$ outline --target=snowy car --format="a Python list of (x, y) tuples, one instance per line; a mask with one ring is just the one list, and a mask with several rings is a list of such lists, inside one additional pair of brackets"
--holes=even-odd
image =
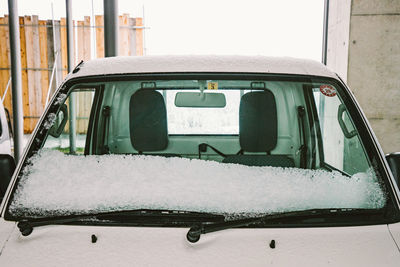
[(2, 199), (9, 184), (11, 179), (11, 177), (15, 168), (15, 163), (13, 158), (11, 155), (12, 151), (11, 150), (11, 127), (9, 118), (10, 118), (8, 111), (4, 107), (3, 102), (0, 98), (0, 200)]
[(10, 140), (9, 121), (6, 116), (8, 111), (5, 110), (2, 100), (0, 98), (0, 154), (6, 154), (11, 155), (11, 142)]
[(349, 89), (337, 75), (318, 62), (288, 58), (225, 56), (146, 56), (105, 58), (82, 62), (70, 73), (53, 97), (37, 126), (11, 180), (1, 206), (0, 231), (0, 266), (329, 266), (400, 266), (400, 194), (384, 155), (367, 121)]

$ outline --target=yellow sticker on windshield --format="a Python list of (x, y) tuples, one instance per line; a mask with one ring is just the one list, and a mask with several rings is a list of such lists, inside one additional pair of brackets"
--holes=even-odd
[(218, 82), (208, 82), (207, 86), (208, 90), (218, 90)]

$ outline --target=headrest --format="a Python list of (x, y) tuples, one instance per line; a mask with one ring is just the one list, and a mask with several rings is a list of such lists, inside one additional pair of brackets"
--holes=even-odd
[(140, 89), (131, 96), (129, 108), (129, 119), (130, 135), (132, 146), (138, 151), (157, 151), (164, 150), (168, 144), (167, 120), (165, 103), (163, 96), (159, 92), (152, 90)]
[(271, 91), (267, 90), (259, 91), (247, 93), (241, 97), (239, 116), (239, 132), (240, 146), (244, 151), (253, 152), (268, 152), (274, 149), (277, 143), (277, 113), (275, 99)]

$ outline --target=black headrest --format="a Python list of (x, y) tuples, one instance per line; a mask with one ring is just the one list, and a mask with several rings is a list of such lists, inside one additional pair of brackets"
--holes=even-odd
[(162, 95), (158, 91), (141, 89), (137, 91), (131, 96), (129, 110), (130, 119), (129, 123), (130, 131), (130, 135), (132, 146), (138, 151), (158, 151), (163, 150), (167, 147), (168, 143), (167, 120), (165, 103)]
[(275, 98), (271, 91), (267, 90), (259, 91), (247, 93), (241, 97), (239, 116), (239, 130), (240, 146), (244, 151), (253, 152), (268, 152), (274, 149), (277, 143), (277, 114)]

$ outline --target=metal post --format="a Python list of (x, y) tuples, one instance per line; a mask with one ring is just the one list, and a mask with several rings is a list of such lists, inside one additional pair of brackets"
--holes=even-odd
[[(66, 0), (66, 19), (67, 33), (68, 67), (68, 72), (72, 71), (74, 64), (74, 57), (73, 59), (74, 54), (73, 33), (72, 10), (71, 4), (72, 0)], [(70, 153), (75, 155), (76, 151), (76, 97), (74, 93), (71, 93), (69, 99), (69, 133)]]
[(104, 0), (104, 37), (105, 53), (105, 57), (110, 57), (118, 55), (118, 0)]
[(10, 44), (11, 66), (12, 88), (12, 99), (13, 113), (14, 135), (14, 157), (16, 162), (18, 162), (22, 156), (23, 146), (23, 120), (22, 97), (21, 63), (20, 46), (20, 33), (19, 28), (18, 5), (17, 0), (8, 0), (9, 18), (9, 34)]
[(325, 66), (327, 63), (327, 55), (328, 37), (328, 30), (329, 4), (329, 0), (325, 0), (324, 3), (324, 9), (323, 28), (323, 33), (322, 52), (322, 62)]

